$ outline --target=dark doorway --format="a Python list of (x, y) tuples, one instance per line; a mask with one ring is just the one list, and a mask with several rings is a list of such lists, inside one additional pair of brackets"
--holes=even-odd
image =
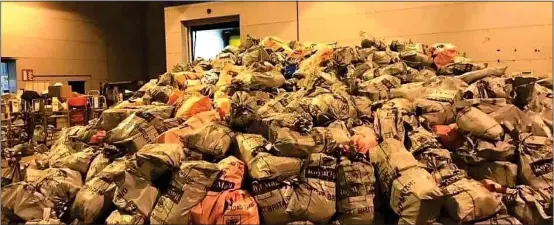
[(72, 91), (81, 94), (85, 94), (85, 81), (68, 81), (68, 86), (69, 84), (72, 88)]

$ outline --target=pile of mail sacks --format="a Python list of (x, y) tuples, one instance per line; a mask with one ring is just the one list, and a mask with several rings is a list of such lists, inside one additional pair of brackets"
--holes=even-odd
[(10, 178), (2, 188), (2, 222), (34, 224), (297, 224), (552, 224), (552, 80), (519, 74), (506, 74), (506, 68), (477, 63), (459, 55), (454, 44), (442, 43), (431, 45), (394, 41), (388, 45), (374, 38), (364, 38), (357, 47), (338, 46), (334, 43), (304, 43), (271, 37), (259, 39), (248, 35), (240, 47), (228, 46), (212, 60), (196, 59), (190, 63), (176, 65), (173, 69), (144, 85), (131, 99), (120, 102), (88, 125), (66, 128), (50, 149), (38, 151), (32, 146), (7, 149), (8, 155), (19, 155), (2, 176)]

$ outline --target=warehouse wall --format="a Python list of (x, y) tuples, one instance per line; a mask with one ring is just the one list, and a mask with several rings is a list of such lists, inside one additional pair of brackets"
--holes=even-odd
[[(164, 50), (163, 37), (163, 30), (155, 30), (155, 34), (159, 35), (158, 44), (146, 40), (147, 28), (155, 27), (152, 23), (146, 26), (145, 22), (147, 15), (152, 15), (143, 3), (89, 2), (1, 2), (1, 57), (16, 57), (18, 88), (33, 89), (39, 91), (46, 90), (49, 83), (71, 80), (86, 80), (86, 90), (93, 89), (99, 89), (100, 82), (142, 79), (146, 79), (156, 71), (156, 64), (165, 65), (164, 53), (152, 53), (155, 48)], [(32, 82), (22, 81), (21, 69), (33, 69), (36, 76), (55, 75), (48, 77), (38, 77)], [(160, 14), (158, 28), (163, 24), (163, 15)], [(59, 75), (71, 75), (68, 77), (59, 77)], [(162, 14), (164, 9), (158, 8)], [(146, 51), (146, 45), (150, 50)]]
[(164, 18), (164, 6), (162, 2), (146, 2), (147, 6), (145, 14), (145, 23), (144, 30), (145, 34), (146, 42), (145, 54), (147, 62), (147, 74), (148, 78), (157, 78), (159, 74), (163, 74), (166, 70), (166, 58), (165, 39)]
[(507, 65), (510, 71), (534, 71), (538, 76), (552, 71), (552, 2), (406, 2), (402, 3), (386, 2), (353, 2), (349, 3), (323, 2), (299, 2), (300, 40), (337, 41), (342, 44), (352, 45), (359, 44), (358, 35), (361, 29), (378, 38), (382, 38), (389, 42), (394, 39), (409, 40), (430, 44), (440, 42), (451, 42), (475, 61), (486, 62), (490, 65), (502, 64)]
[[(299, 41), (337, 41), (341, 44), (350, 45), (359, 44), (359, 33), (364, 30), (369, 34), (388, 42), (393, 39), (408, 40), (430, 44), (440, 42), (452, 42), (475, 61), (488, 62), (490, 66), (500, 64), (509, 66), (508, 72), (523, 71), (532, 71), (539, 76), (552, 71), (552, 2), (546, 2), (366, 2), (259, 2), (255, 3), (217, 2), (171, 7), (165, 9), (166, 38), (166, 53), (168, 68), (178, 62), (189, 59), (183, 52), (183, 39), (180, 21), (202, 18), (240, 14), (241, 30), (242, 38), (248, 33), (261, 37), (267, 35), (279, 36), (284, 39), (295, 40), (297, 35), (296, 24), (298, 14)], [(212, 8), (212, 14), (207, 15), (206, 8)], [(256, 23), (255, 30), (247, 25)]]

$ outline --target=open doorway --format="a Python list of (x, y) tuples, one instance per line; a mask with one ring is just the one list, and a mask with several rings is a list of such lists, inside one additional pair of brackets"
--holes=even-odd
[(205, 59), (214, 59), (217, 54), (221, 52), (222, 49), (228, 45), (233, 45), (238, 47), (240, 44), (240, 25), (238, 16), (232, 16), (234, 17), (214, 18), (186, 22), (189, 32), (190, 47), (189, 50), (191, 54), (191, 61), (198, 57), (201, 57)]
[(80, 94), (85, 94), (85, 81), (68, 81), (68, 85), (70, 85), (72, 89), (73, 92), (76, 92)]
[(16, 85), (16, 73), (15, 60), (10, 58), (2, 58), (1, 61), (1, 71), (0, 75), (1, 81), (0, 79), (1, 87), (1, 93), (15, 93), (17, 88)]

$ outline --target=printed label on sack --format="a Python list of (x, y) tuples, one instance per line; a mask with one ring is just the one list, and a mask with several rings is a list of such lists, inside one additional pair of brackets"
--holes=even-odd
[(408, 196), (413, 192), (412, 188), (415, 183), (415, 181), (414, 180), (410, 180), (400, 191), (400, 193), (398, 197), (398, 214), (401, 215), (403, 211), (405, 202), (407, 197)]
[(413, 141), (411, 143), (412, 145), (410, 149), (412, 152), (416, 152), (423, 149), (427, 148), (440, 147), (440, 146), (433, 138), (426, 136), (422, 134), (416, 134), (409, 138)]
[(116, 198), (123, 199), (125, 195), (128, 191), (127, 188), (123, 187), (120, 187), (119, 191), (116, 195)]
[(334, 169), (317, 167), (308, 167), (305, 174), (306, 178), (320, 179), (323, 180), (328, 181), (335, 182), (336, 176), (336, 172)]
[(350, 197), (354, 197), (368, 195), (372, 194), (374, 191), (374, 186), (368, 182), (369, 183), (362, 184), (350, 183), (344, 186), (341, 186), (338, 190), (338, 196), (337, 196), (339, 200), (343, 200)]
[(508, 193), (504, 194), (502, 198), (502, 202), (507, 205), (511, 205), (515, 203), (516, 203), (517, 196), (518, 192), (514, 190), (513, 192)]
[(536, 176), (541, 176), (552, 172), (552, 168), (553, 164), (552, 162), (552, 158), (548, 159), (542, 159), (531, 163), (531, 169), (535, 175)]
[(180, 189), (173, 186), (170, 186), (167, 191), (165, 195), (166, 197), (175, 203), (179, 203), (181, 198), (183, 195), (183, 190)]
[(390, 81), (391, 80), (385, 79), (383, 81), (382, 79), (382, 84), (388, 89), (394, 88), (395, 86), (395, 84)]
[(150, 123), (155, 129), (158, 133), (159, 134), (161, 134), (168, 130), (166, 126), (164, 125), (163, 121), (157, 119), (153, 121), (151, 122), (153, 123)]
[[(164, 219), (159, 216), (153, 210), (153, 213), (151, 215), (151, 221), (153, 225), (154, 223), (155, 221), (156, 223), (157, 224), (166, 224)], [(155, 205), (158, 207), (154, 208), (155, 211), (160, 211), (164, 208), (157, 206), (160, 204)], [(160, 201), (163, 201), (163, 198), (160, 198)], [(163, 215), (164, 212), (159, 213)], [(167, 212), (164, 213), (168, 214)]]
[(454, 64), (452, 68), (452, 73), (455, 75), (460, 75), (467, 72), (473, 71), (473, 64)]
[(352, 197), (362, 196), (372, 194), (374, 191), (374, 185), (370, 182), (368, 178), (363, 177), (360, 171), (356, 169), (348, 171), (339, 170), (342, 174), (339, 173), (338, 180), (340, 187), (338, 190), (337, 195), (338, 199), (341, 200)]
[(379, 126), (382, 139), (398, 139), (399, 137), (399, 133), (397, 130), (397, 121), (396, 110), (388, 110), (381, 113), (380, 112), (378, 116), (379, 122)]
[(353, 169), (349, 171), (344, 171), (344, 180), (347, 182), (353, 182), (351, 183), (361, 180), (361, 174), (359, 170), (357, 169)]
[(139, 132), (133, 137), (134, 141), (138, 148), (137, 150), (141, 148), (145, 145), (154, 142), (156, 139), (158, 134), (155, 129), (154, 127), (147, 127), (146, 129), (142, 127), (137, 128)]
[(245, 210), (245, 211), (250, 209), (256, 206), (254, 202), (249, 202), (247, 205), (243, 204), (233, 204), (229, 207), (228, 208), (229, 211), (241, 211)]
[(149, 113), (150, 112), (138, 111), (140, 112), (136, 112), (136, 115), (141, 118), (147, 121), (148, 122), (150, 122), (156, 118), (153, 114)]
[(217, 180), (216, 180), (210, 188), (210, 191), (219, 192), (221, 192), (225, 190), (233, 189), (235, 187), (235, 183), (224, 180), (219, 179)]
[(259, 206), (260, 210), (262, 214), (269, 213), (282, 209), (285, 209), (287, 206), (287, 202), (286, 204), (285, 200), (282, 200), (278, 202), (270, 205), (268, 206)]
[(256, 181), (252, 182), (253, 193), (256, 195), (257, 195), (269, 192), (273, 190), (279, 189), (279, 188), (285, 184), (282, 183), (277, 181), (271, 180), (269, 181)]
[[(305, 186), (308, 191), (312, 191), (312, 192), (324, 197), (328, 200), (331, 201), (336, 201), (336, 195), (333, 193), (328, 193), (324, 191), (326, 190), (321, 190), (313, 187), (309, 185), (307, 185)], [(334, 188), (333, 191), (334, 193)]]
[(343, 209), (344, 211), (344, 215), (351, 216), (356, 215), (369, 214), (373, 215), (374, 213), (374, 207), (372, 206), (364, 206), (366, 207), (358, 208)]
[(433, 89), (426, 97), (426, 99), (430, 100), (448, 102), (453, 102), (458, 92), (456, 91), (449, 90)]
[(439, 186), (444, 187), (448, 186), (455, 182), (460, 180), (463, 178), (465, 178), (465, 173), (464, 173), (459, 170), (455, 170), (452, 175), (445, 177), (442, 178)]
[(63, 170), (56, 170), (55, 173), (52, 174), (51, 177), (55, 177), (66, 178), (68, 177), (67, 172)]
[[(179, 178), (178, 179), (180, 183), (187, 184), (192, 184), (195, 180), (194, 181), (193, 177), (189, 176), (188, 173), (182, 170), (181, 169), (178, 173)], [(199, 171), (202, 172), (204, 171)]]
[(400, 177), (400, 173), (396, 170), (391, 168), (387, 169), (383, 167), (388, 166), (384, 164), (379, 164), (382, 166), (377, 166), (385, 169), (383, 169), (379, 170), (379, 174), (380, 180), (383, 182), (379, 182), (384, 195), (388, 197), (390, 196), (390, 189), (392, 184), (394, 180)]

